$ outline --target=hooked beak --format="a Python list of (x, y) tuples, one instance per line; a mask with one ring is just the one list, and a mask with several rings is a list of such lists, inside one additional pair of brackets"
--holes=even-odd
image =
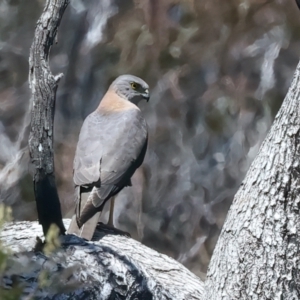
[(146, 99), (147, 103), (149, 101), (150, 97), (149, 91), (147, 88), (144, 93), (142, 95), (143, 98)]

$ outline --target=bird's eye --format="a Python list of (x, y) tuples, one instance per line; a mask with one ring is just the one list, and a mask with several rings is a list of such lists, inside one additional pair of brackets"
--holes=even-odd
[(132, 89), (136, 90), (137, 88), (137, 84), (135, 82), (131, 82), (131, 85)]

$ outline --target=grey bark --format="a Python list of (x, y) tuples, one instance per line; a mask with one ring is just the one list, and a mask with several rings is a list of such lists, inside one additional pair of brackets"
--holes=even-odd
[[(202, 281), (176, 261), (151, 249), (132, 239), (124, 236), (114, 235), (98, 234), (97, 241), (88, 242), (73, 235), (61, 236), (62, 247), (50, 255), (46, 256), (40, 252), (35, 253), (31, 251), (35, 244), (35, 237), (42, 234), (40, 227), (36, 222), (17, 222), (6, 225), (0, 235), (0, 239), (15, 253), (13, 261), (9, 263), (4, 282), (6, 288), (10, 288), (14, 284), (23, 283), (23, 297), (31, 296), (35, 299), (143, 299), (155, 299), (159, 300), (168, 299), (200, 299), (203, 292), (203, 285)], [(47, 273), (47, 283), (39, 287), (39, 277), (43, 271)], [(70, 220), (65, 220), (65, 226), (69, 225)]]
[(206, 284), (206, 299), (300, 299), (300, 252), (300, 219), (299, 215), (300, 191), (300, 73), (300, 63), (296, 70), (293, 81), (281, 108), (276, 117), (274, 123), (248, 173), (235, 197), (210, 262)]
[(62, 222), (62, 217), (59, 199), (55, 183), (53, 149), (53, 127), (55, 104), (56, 92), (59, 80), (62, 76), (62, 74), (55, 76), (51, 73), (49, 65), (49, 55), (51, 47), (57, 34), (58, 27), (65, 9), (70, 0), (48, 0), (41, 16), (37, 23), (33, 43), (30, 50), (29, 67), (29, 83), (32, 93), (32, 99), (33, 103), (32, 108), (31, 129), (29, 139), (29, 147), (32, 164), (34, 165), (34, 174), (33, 176), (35, 196), (39, 221), (42, 225), (45, 235), (52, 223), (56, 224), (59, 228), (61, 233), (66, 232)]

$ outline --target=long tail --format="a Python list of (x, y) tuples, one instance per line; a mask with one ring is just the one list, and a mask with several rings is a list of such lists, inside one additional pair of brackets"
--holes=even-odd
[(91, 192), (79, 193), (79, 186), (76, 190), (77, 196), (76, 213), (73, 217), (67, 232), (69, 234), (74, 234), (91, 241), (102, 211), (103, 205), (97, 209), (92, 202), (93, 198), (97, 196), (96, 190), (95, 186)]

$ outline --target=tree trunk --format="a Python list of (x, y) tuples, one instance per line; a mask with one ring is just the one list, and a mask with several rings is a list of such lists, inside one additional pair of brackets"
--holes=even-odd
[(62, 222), (61, 208), (55, 182), (54, 169), (53, 144), (53, 126), (56, 94), (57, 86), (62, 74), (55, 76), (52, 75), (48, 62), (50, 49), (57, 34), (58, 27), (64, 11), (70, 0), (48, 0), (43, 13), (37, 23), (33, 43), (30, 50), (29, 67), (29, 83), (32, 93), (32, 110), (31, 129), (29, 139), (29, 147), (31, 159), (34, 166), (34, 174), (33, 176), (35, 196), (39, 221), (42, 226), (45, 235), (52, 223), (56, 224), (59, 228), (62, 234), (66, 231)]
[[(38, 299), (121, 299), (162, 300), (173, 299), (200, 300), (203, 292), (203, 285), (202, 281), (176, 261), (151, 249), (128, 237), (117, 235), (109, 235), (98, 233), (98, 241), (88, 242), (74, 235), (61, 236), (62, 247), (58, 250), (47, 256), (39, 252), (30, 252), (35, 244), (35, 236), (43, 234), (36, 222), (19, 222), (6, 225), (0, 235), (0, 239), (16, 253), (14, 260), (9, 263), (3, 280), (5, 288), (10, 288), (13, 284), (22, 286), (22, 295)], [(69, 225), (70, 220), (65, 220), (65, 226)]]
[(299, 173), (300, 169), (300, 97), (300, 63), (295, 73), (292, 84), (279, 112), (276, 117), (274, 123), (248, 173), (234, 199), (211, 260), (206, 285), (207, 299), (300, 299), (300, 258), (299, 254), (300, 240), (300, 219), (299, 215), (300, 189)]

